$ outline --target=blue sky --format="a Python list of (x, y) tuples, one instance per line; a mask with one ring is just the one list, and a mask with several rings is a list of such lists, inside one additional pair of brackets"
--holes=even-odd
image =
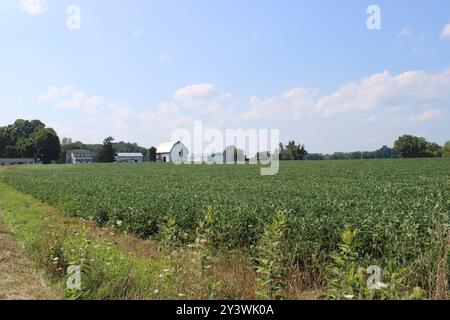
[[(197, 0), (133, 1), (105, 0), (0, 0), (0, 125), (9, 124), (17, 118), (38, 118), (56, 129), (59, 135), (87, 142), (100, 142), (110, 134), (118, 140), (135, 141), (147, 147), (169, 139), (173, 130), (183, 127), (190, 128), (192, 121), (199, 120), (208, 126), (220, 128), (280, 128), (282, 140), (294, 139), (305, 144), (310, 152), (325, 152), (375, 149), (385, 144), (392, 145), (395, 138), (404, 133), (418, 134), (441, 144), (450, 139), (450, 1), (373, 1), (351, 0), (341, 1)], [(366, 25), (368, 6), (374, 4), (381, 8), (381, 30), (369, 30)], [(70, 30), (66, 27), (69, 5), (77, 5), (81, 10), (81, 29)]]

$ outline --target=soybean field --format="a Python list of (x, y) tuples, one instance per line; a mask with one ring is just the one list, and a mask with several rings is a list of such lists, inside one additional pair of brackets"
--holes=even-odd
[(116, 164), (23, 166), (0, 171), (0, 180), (23, 192), (59, 208), (69, 214), (96, 221), (100, 226), (108, 226), (145, 238), (160, 239), (169, 221), (175, 230), (178, 245), (182, 246), (195, 240), (196, 230), (207, 213), (211, 216), (209, 233), (212, 246), (219, 250), (250, 249), (260, 242), (265, 231), (280, 211), (286, 215), (285, 249), (290, 263), (305, 268), (314, 268), (313, 261), (326, 261), (331, 253), (339, 249), (344, 230), (358, 230), (355, 259), (383, 265), (393, 264), (411, 269), (410, 276), (415, 284), (427, 287), (426, 273), (433, 272), (430, 262), (440, 254), (436, 250), (448, 250), (446, 234), (437, 230), (448, 230), (450, 210), (450, 159), (396, 159), (395, 160), (282, 162), (279, 175), (262, 177), (258, 166), (244, 165), (187, 165), (179, 166), (164, 164)]

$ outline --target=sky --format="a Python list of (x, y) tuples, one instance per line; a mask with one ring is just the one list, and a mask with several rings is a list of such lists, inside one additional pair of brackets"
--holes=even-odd
[[(414, 134), (442, 144), (450, 138), (450, 2), (446, 0), (425, 1), (303, 0), (94, 0), (0, 0), (0, 125), (10, 124), (18, 118), (39, 119), (56, 130), (59, 136), (90, 143), (98, 143), (108, 136), (150, 147), (169, 140), (174, 130), (182, 128), (191, 129), (194, 121), (201, 121), (205, 127), (223, 129), (279, 129), (282, 141), (294, 140), (305, 145), (308, 151), (326, 153), (339, 151), (374, 150), (384, 145), (392, 146), (396, 138), (403, 134)], [(379, 9), (379, 13), (367, 9), (374, 5)]]

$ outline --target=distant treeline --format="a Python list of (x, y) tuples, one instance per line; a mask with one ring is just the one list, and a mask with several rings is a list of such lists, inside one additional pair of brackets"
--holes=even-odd
[[(95, 154), (97, 162), (113, 162), (115, 153), (126, 152), (143, 153), (145, 161), (156, 161), (156, 147), (148, 149), (140, 146), (136, 143), (114, 142), (114, 138), (110, 137), (106, 138), (102, 144), (88, 144), (78, 141), (74, 142), (69, 138), (63, 138), (61, 142), (56, 132), (39, 120), (30, 121), (19, 119), (13, 124), (0, 128), (0, 158), (31, 158), (46, 163), (57, 162), (64, 163), (66, 159), (66, 153), (70, 150), (83, 149), (88, 150)], [(433, 142), (428, 142), (425, 138), (408, 135), (403, 135), (396, 140), (393, 147), (384, 146), (375, 151), (336, 152), (332, 154), (308, 153), (304, 145), (291, 141), (286, 145), (280, 143), (279, 148), (280, 160), (346, 160), (369, 159), (412, 158), (435, 157), (450, 157), (450, 141), (441, 146)], [(235, 159), (240, 155), (248, 159), (243, 150), (231, 146), (226, 149), (235, 148)], [(256, 155), (258, 159), (270, 157), (270, 152), (261, 152)]]
[(389, 148), (388, 146), (384, 146), (378, 150), (374, 151), (366, 151), (344, 152), (336, 152), (332, 154), (328, 154), (312, 153), (305, 156), (305, 160), (347, 160), (370, 159), (387, 159), (396, 158), (400, 157), (400, 154), (392, 148)]
[(304, 160), (347, 160), (370, 159), (381, 159), (404, 158), (421, 158), (444, 157), (450, 157), (450, 140), (443, 147), (433, 142), (428, 142), (425, 138), (408, 135), (405, 135), (398, 138), (395, 142), (393, 148), (388, 147), (386, 145), (375, 151), (336, 152), (332, 154), (326, 154), (314, 153), (305, 155)]

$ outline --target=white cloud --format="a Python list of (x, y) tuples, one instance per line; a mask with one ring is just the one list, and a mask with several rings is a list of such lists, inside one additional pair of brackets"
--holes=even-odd
[(56, 98), (65, 96), (67, 94), (74, 91), (74, 87), (69, 85), (59, 89), (59, 88), (53, 86), (49, 87), (46, 94), (42, 94), (37, 97), (39, 98), (37, 98), (39, 102), (48, 102)]
[(442, 116), (442, 111), (439, 109), (435, 108), (433, 109), (429, 109), (425, 111), (420, 114), (410, 117), (410, 120), (411, 122), (420, 123), (436, 119), (440, 118), (441, 114)]
[(105, 99), (100, 96), (90, 96), (85, 92), (81, 90), (77, 90), (74, 86), (68, 85), (61, 88), (56, 87), (52, 86), (48, 88), (47, 93), (39, 95), (37, 98), (38, 101), (42, 103), (54, 103), (58, 107), (64, 109), (75, 108), (79, 108), (83, 109), (88, 108), (95, 108), (100, 106), (105, 103)]
[(206, 83), (198, 84), (190, 86), (177, 90), (174, 96), (175, 99), (180, 102), (184, 105), (190, 107), (196, 107), (200, 105), (202, 101), (207, 98), (216, 90), (213, 84)]
[(89, 102), (91, 98), (87, 98), (87, 94), (82, 91), (78, 91), (74, 93), (70, 99), (62, 100), (58, 101), (57, 106), (64, 109), (65, 108), (76, 108), (85, 106), (88, 100)]
[(215, 90), (215, 89), (214, 85), (207, 83), (203, 83), (205, 84), (199, 84), (190, 86), (177, 90), (175, 94), (175, 98), (179, 100), (203, 97), (209, 94)]
[(97, 107), (103, 104), (104, 102), (104, 98), (99, 96), (94, 96), (92, 97), (87, 99), (85, 102), (88, 107)]
[(450, 24), (447, 24), (444, 28), (442, 32), (441, 33), (441, 38), (448, 39), (450, 39)]
[(177, 114), (180, 112), (180, 108), (179, 107), (176, 103), (172, 102), (163, 102), (165, 103), (161, 103), (158, 108), (158, 113), (161, 115), (170, 115)]
[(45, 0), (20, 0), (19, 7), (22, 10), (26, 12), (31, 15), (39, 15), (43, 13), (48, 10), (47, 1)]
[(386, 71), (382, 73), (375, 74), (362, 80), (358, 83), (350, 83), (342, 87), (333, 93), (329, 95), (321, 97), (316, 103), (314, 108), (316, 113), (325, 116), (332, 116), (341, 113), (398, 107), (410, 108), (417, 107), (424, 107), (431, 104), (442, 103), (442, 101), (450, 102), (450, 69), (439, 73), (431, 74), (421, 71), (408, 71), (395, 76)]

